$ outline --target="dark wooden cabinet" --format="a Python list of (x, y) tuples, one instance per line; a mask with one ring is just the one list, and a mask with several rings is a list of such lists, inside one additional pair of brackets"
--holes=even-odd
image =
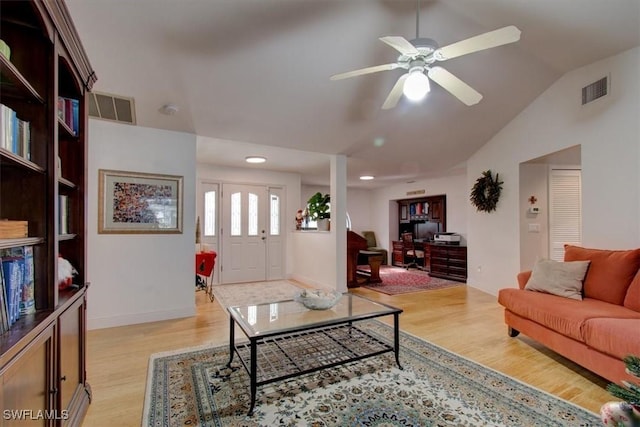
[[(8, 251), (28, 247), (33, 249), (33, 289), (35, 313), (24, 313), (0, 338), (0, 412), (19, 410), (46, 413), (41, 419), (30, 421), (29, 425), (80, 426), (90, 400), (90, 389), (87, 383), (85, 358), (87, 278), (86, 274), (87, 244), (86, 238), (87, 162), (87, 95), (96, 79), (63, 0), (33, 0), (29, 1), (0, 1), (0, 38), (10, 49), (10, 53), (0, 52), (0, 102), (4, 111), (9, 110), (20, 123), (21, 129), (29, 129), (30, 138), (22, 138), (17, 148), (0, 139), (0, 218), (28, 222), (28, 236), (19, 238), (0, 237), (0, 256)], [(58, 256), (68, 260), (77, 271), (70, 288), (61, 291), (58, 285)], [(3, 419), (3, 425), (26, 425), (24, 420)]]
[[(50, 420), (43, 419), (30, 421), (23, 419), (19, 419), (20, 415), (25, 418), (29, 412), (22, 412), (18, 410), (33, 410), (35, 415), (37, 410), (50, 411), (56, 408), (54, 400), (54, 375), (55, 371), (54, 360), (51, 356), (55, 349), (55, 322), (49, 322), (43, 330), (24, 348), (16, 355), (12, 363), (5, 364), (0, 371), (0, 377), (2, 384), (0, 404), (3, 416), (3, 426), (12, 426), (33, 425), (48, 426)], [(14, 416), (5, 418), (6, 411), (17, 411)]]
[(392, 244), (393, 249), (392, 256), (392, 262), (394, 266), (398, 266), (402, 267), (404, 264), (403, 248), (403, 244), (402, 241), (393, 241)]
[(467, 250), (466, 246), (447, 245), (435, 244), (429, 244), (430, 254), (430, 276), (460, 281), (466, 281), (467, 277)]
[[(434, 222), (444, 222), (444, 214), (443, 216), (445, 201), (445, 196), (440, 196), (438, 197), (434, 197), (430, 198), (429, 207), (428, 220)], [(445, 229), (440, 231), (446, 231)]]

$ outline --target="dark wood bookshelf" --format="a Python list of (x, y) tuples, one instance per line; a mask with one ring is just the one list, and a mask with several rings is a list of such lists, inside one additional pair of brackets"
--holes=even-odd
[[(29, 150), (22, 156), (0, 147), (0, 218), (24, 221), (28, 223), (28, 238), (0, 238), (0, 257), (12, 250), (29, 246), (33, 248), (33, 273), (35, 312), (23, 313), (0, 337), (0, 410), (15, 410), (50, 411), (60, 416), (65, 410), (68, 420), (42, 420), (38, 425), (80, 426), (92, 397), (86, 373), (86, 307), (88, 283), (86, 275), (87, 243), (86, 211), (87, 177), (87, 96), (96, 78), (63, 0), (30, 0), (26, 1), (0, 1), (0, 38), (11, 48), (10, 57), (0, 53), (0, 102), (12, 110), (21, 121), (29, 123), (30, 139)], [(78, 119), (72, 130), (58, 115), (58, 97), (66, 97), (77, 101)], [(69, 288), (61, 289), (58, 283), (58, 256), (68, 260), (78, 272)], [(68, 199), (68, 231), (60, 233), (60, 195)]]
[(44, 99), (32, 85), (22, 75), (14, 65), (0, 52), (0, 65), (2, 68), (2, 76), (3, 78), (1, 87), (3, 98), (10, 97), (18, 98), (26, 96), (41, 104), (45, 103)]

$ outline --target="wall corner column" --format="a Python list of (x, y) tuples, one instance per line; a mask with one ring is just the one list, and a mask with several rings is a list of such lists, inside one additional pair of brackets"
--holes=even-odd
[(346, 212), (347, 202), (347, 160), (345, 155), (332, 155), (330, 162), (330, 187), (331, 207), (331, 232), (335, 248), (335, 280), (336, 290), (340, 292), (347, 292), (347, 265), (346, 267), (347, 247)]

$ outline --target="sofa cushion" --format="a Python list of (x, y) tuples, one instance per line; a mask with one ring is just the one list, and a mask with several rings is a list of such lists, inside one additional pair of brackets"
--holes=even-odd
[(590, 261), (559, 262), (554, 260), (546, 259), (542, 259), (537, 261), (533, 268), (532, 274), (525, 287), (526, 290), (542, 292), (573, 299), (582, 300), (582, 291), (583, 283)]
[(564, 261), (574, 261), (587, 260), (591, 261), (583, 286), (583, 293), (585, 297), (597, 299), (614, 304), (622, 305), (626, 295), (628, 287), (640, 267), (640, 249), (626, 250), (610, 250), (592, 249), (569, 245), (565, 245)]
[(640, 312), (640, 268), (634, 278), (628, 289), (624, 302), (624, 306), (630, 309)]
[(629, 355), (640, 355), (640, 319), (593, 318), (586, 321), (583, 327), (583, 332), (584, 342), (590, 347), (596, 350), (621, 359)]
[(586, 298), (580, 301), (543, 293), (513, 288), (500, 289), (498, 296), (498, 302), (510, 311), (516, 314), (576, 340), (582, 341), (581, 327), (587, 319), (596, 318), (609, 318), (613, 317), (625, 319), (640, 319), (640, 313), (628, 309), (620, 305), (607, 303), (596, 299)]
[(370, 248), (375, 248), (377, 245), (376, 237), (375, 236), (375, 232), (371, 231), (363, 231), (362, 234), (365, 238), (367, 242), (367, 247)]

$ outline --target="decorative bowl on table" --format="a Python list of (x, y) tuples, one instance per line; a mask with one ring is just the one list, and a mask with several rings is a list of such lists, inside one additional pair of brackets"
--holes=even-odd
[(342, 294), (336, 291), (331, 291), (319, 289), (305, 289), (295, 295), (294, 300), (303, 304), (306, 308), (314, 310), (323, 310), (328, 309), (334, 306), (342, 296)]

